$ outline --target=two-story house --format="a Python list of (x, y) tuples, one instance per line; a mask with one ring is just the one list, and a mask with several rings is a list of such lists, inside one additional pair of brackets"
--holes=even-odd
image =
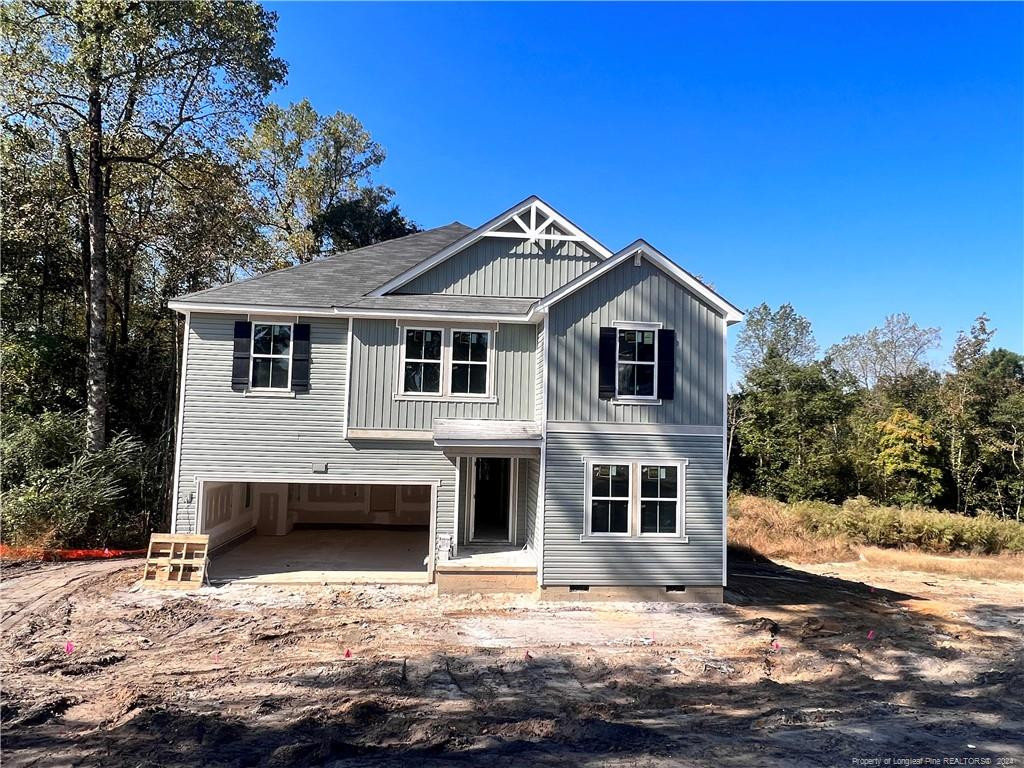
[(437, 582), (439, 589), (540, 589), (546, 597), (642, 596), (692, 600), (720, 600), (726, 577), (726, 331), (744, 316), (738, 309), (641, 239), (614, 253), (538, 198), (531, 197), (475, 229), (456, 223), (178, 298), (169, 305), (185, 316), (172, 531), (206, 533), (222, 554), (211, 563), (214, 578), (292, 579)]

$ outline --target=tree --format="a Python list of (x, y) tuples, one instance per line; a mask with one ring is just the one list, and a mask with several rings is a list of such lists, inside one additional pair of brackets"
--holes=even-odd
[[(385, 188), (366, 188), (371, 172), (383, 162), (385, 153), (355, 117), (341, 112), (328, 116), (320, 116), (306, 99), (286, 108), (270, 105), (254, 127), (251, 138), (239, 143), (239, 151), (245, 162), (260, 203), (261, 223), (275, 248), (280, 266), (311, 261), (325, 253), (327, 241), (372, 238), (375, 229), (385, 232), (405, 222), (396, 212), (390, 215), (385, 207), (393, 193)], [(368, 227), (369, 235), (364, 235), (361, 227)]]
[(747, 314), (743, 328), (738, 336), (733, 358), (740, 370), (746, 373), (772, 358), (797, 366), (807, 365), (812, 362), (818, 349), (809, 321), (796, 313), (791, 304), (784, 304), (774, 311), (766, 304), (762, 303)]
[(938, 441), (934, 437), (933, 428), (919, 417), (898, 406), (888, 418), (876, 424), (878, 436), (878, 451), (873, 461), (883, 477), (883, 501), (891, 500), (901, 504), (929, 504), (941, 493), (942, 470), (937, 466)]
[(370, 187), (361, 189), (358, 196), (335, 203), (326, 210), (313, 222), (311, 229), (317, 239), (329, 241), (334, 250), (343, 251), (366, 246), (417, 232), (419, 228), (401, 214), (399, 207), (391, 202), (393, 191), (383, 187)]
[(828, 352), (837, 367), (850, 373), (864, 388), (869, 389), (880, 383), (892, 385), (907, 377), (911, 377), (927, 365), (926, 354), (939, 346), (941, 338), (939, 328), (921, 328), (905, 313), (888, 315), (882, 327), (873, 328), (863, 334), (845, 336), (841, 343), (831, 347)]
[(283, 80), (286, 65), (272, 55), (275, 15), (250, 2), (137, 2), (16, 0), (2, 5), (3, 39), (0, 58), (4, 71), (0, 96), (9, 107), (5, 122), (43, 128), (61, 148), (66, 168), (66, 182), (79, 201), (81, 213), (83, 264), (88, 263), (88, 362), (86, 438), (89, 450), (100, 450), (106, 444), (108, 393), (107, 369), (108, 215), (111, 198), (133, 193), (120, 171), (127, 166), (145, 166), (180, 183), (172, 166), (197, 152), (228, 149), (221, 137), (238, 134), (259, 111), (272, 86)]

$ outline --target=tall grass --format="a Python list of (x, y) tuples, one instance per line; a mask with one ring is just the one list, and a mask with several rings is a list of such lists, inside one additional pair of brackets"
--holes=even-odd
[(849, 559), (855, 556), (857, 547), (912, 548), (937, 554), (962, 553), (994, 554), (1024, 552), (1024, 523), (987, 516), (969, 517), (926, 509), (877, 506), (862, 497), (850, 500), (840, 506), (819, 502), (800, 502), (789, 504), (751, 496), (736, 496), (730, 499), (730, 543), (741, 549), (766, 556), (819, 561)]

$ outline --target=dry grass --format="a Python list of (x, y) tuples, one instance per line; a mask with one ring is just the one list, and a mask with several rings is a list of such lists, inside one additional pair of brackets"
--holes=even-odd
[(976, 578), (1024, 580), (1024, 555), (1019, 552), (1023, 527), (1019, 523), (982, 518), (966, 518), (939, 512), (871, 506), (859, 499), (840, 506), (817, 503), (788, 504), (768, 499), (741, 495), (730, 498), (729, 521), (729, 544), (733, 552), (741, 557), (779, 559), (800, 563), (837, 562), (860, 558), (874, 565)]
[(1016, 555), (958, 556), (939, 556), (911, 550), (885, 549), (874, 547), (865, 547), (860, 550), (861, 559), (872, 565), (892, 568), (897, 570), (926, 572), (980, 579), (1024, 581), (1024, 557)]
[(753, 559), (761, 557), (772, 559), (784, 559), (796, 562), (832, 562), (857, 559), (856, 551), (848, 538), (841, 536), (830, 536), (826, 537), (813, 535), (803, 524), (799, 516), (786, 504), (768, 499), (750, 496), (741, 496), (730, 499), (728, 531), (729, 543), (732, 550)]

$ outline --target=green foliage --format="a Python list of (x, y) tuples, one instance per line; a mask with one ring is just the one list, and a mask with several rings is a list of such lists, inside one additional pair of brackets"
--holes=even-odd
[(772, 358), (794, 365), (806, 365), (811, 363), (818, 348), (808, 319), (798, 314), (790, 304), (784, 304), (774, 311), (766, 304), (762, 303), (748, 312), (736, 342), (734, 358), (740, 369), (746, 372), (765, 364)]
[(159, 478), (155, 474), (150, 454), (139, 440), (123, 433), (115, 435), (104, 450), (96, 452), (86, 452), (80, 438), (85, 422), (80, 414), (47, 413), (37, 418), (8, 419), (0, 446), (3, 474), (2, 523), (5, 542), (14, 546), (27, 545), (70, 547), (131, 546), (140, 544), (146, 534), (151, 516), (157, 511)]
[(1024, 552), (1024, 524), (987, 515), (968, 517), (916, 507), (902, 508), (875, 505), (864, 497), (856, 497), (839, 506), (818, 502), (799, 502), (790, 506), (806, 529), (816, 536), (825, 537), (843, 536), (861, 544), (883, 547), (914, 546), (927, 551), (942, 553), (962, 551), (992, 554), (1003, 552)]
[(878, 451), (873, 461), (881, 473), (888, 498), (900, 504), (928, 504), (941, 493), (941, 471), (937, 465), (938, 442), (933, 435), (933, 428), (919, 417), (898, 406), (889, 418), (876, 424), (878, 435)]

